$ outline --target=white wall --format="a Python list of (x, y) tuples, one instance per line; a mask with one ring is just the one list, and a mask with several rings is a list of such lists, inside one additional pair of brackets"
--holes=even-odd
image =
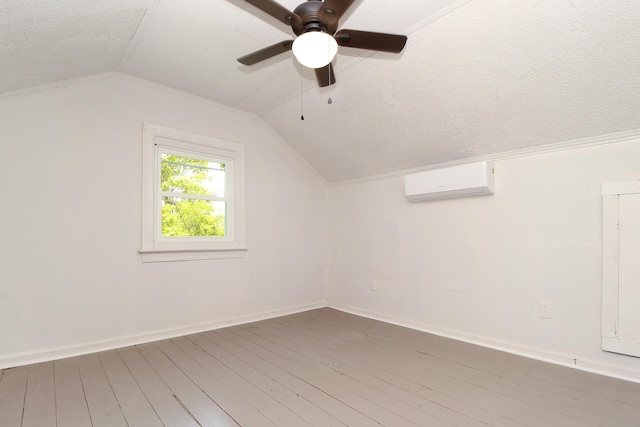
[[(127, 78), (114, 77), (7, 100), (0, 101), (0, 176), (3, 196), (0, 217), (0, 368), (134, 343), (324, 305), (327, 297), (327, 265), (330, 270), (329, 303), (342, 309), (561, 363), (573, 363), (606, 373), (640, 379), (638, 359), (600, 351), (601, 260), (601, 183), (640, 179), (640, 140), (497, 161), (497, 195), (410, 204), (404, 197), (401, 177), (326, 189), (325, 183), (260, 118)], [(247, 148), (248, 251), (244, 259), (142, 264), (140, 259), (141, 193), (141, 126), (144, 121), (244, 143)], [(539, 319), (536, 305), (542, 300), (553, 301), (554, 319)], [(330, 241), (330, 259), (325, 255)]]
[[(640, 179), (640, 144), (638, 140), (503, 160), (496, 163), (496, 195), (412, 203), (404, 198), (403, 178), (393, 178), (331, 188), (329, 196), (330, 264), (330, 304), (353, 312), (544, 359), (640, 380), (640, 359), (604, 352), (600, 350), (602, 218), (601, 201), (601, 183)], [(553, 320), (538, 318), (538, 301), (552, 301)], [(369, 290), (373, 282), (378, 290)]]
[[(285, 144), (260, 118), (123, 77), (113, 77), (21, 97), (0, 101), (0, 180), (2, 187), (0, 262), (0, 367), (122, 345), (325, 304), (326, 297), (327, 193), (325, 182)], [(143, 121), (243, 143), (247, 153), (248, 251), (243, 259), (141, 264), (141, 142)]]

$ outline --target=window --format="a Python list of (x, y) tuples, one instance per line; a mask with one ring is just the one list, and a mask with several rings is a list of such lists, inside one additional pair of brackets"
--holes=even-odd
[(160, 202), (159, 212), (160, 216), (158, 235), (163, 239), (171, 239), (177, 237), (227, 237), (226, 221), (229, 193), (226, 188), (226, 172), (233, 172), (233, 163), (227, 160), (198, 155), (198, 154), (157, 147), (160, 164), (160, 184), (157, 188), (157, 198)]
[(143, 130), (143, 197), (142, 246), (143, 262), (241, 257), (246, 248), (244, 200), (244, 147), (240, 144), (145, 123)]

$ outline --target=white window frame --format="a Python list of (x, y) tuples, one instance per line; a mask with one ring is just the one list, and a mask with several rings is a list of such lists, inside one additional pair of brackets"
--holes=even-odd
[[(142, 246), (140, 250), (143, 262), (175, 261), (242, 257), (246, 248), (245, 176), (245, 150), (244, 145), (237, 143), (148, 123), (143, 123), (143, 163)], [(160, 189), (161, 169), (161, 151), (193, 158), (216, 159), (225, 162), (226, 180), (225, 199), (227, 203), (225, 236), (216, 237), (162, 237), (161, 232), (161, 210), (163, 193)]]

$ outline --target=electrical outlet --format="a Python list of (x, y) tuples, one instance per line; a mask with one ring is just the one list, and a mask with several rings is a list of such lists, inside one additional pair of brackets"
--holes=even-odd
[(377, 280), (371, 280), (370, 285), (370, 290), (375, 291), (377, 290)]
[(544, 318), (551, 319), (552, 317), (552, 303), (547, 301), (540, 301), (539, 304), (539, 316), (540, 318)]

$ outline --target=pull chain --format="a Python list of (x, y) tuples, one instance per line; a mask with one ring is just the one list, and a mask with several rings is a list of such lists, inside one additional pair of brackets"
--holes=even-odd
[[(331, 84), (332, 84), (331, 80), (331, 76), (332, 66), (331, 62), (329, 62), (328, 67), (328, 78), (330, 90), (331, 90)], [(328, 56), (331, 57), (331, 46), (329, 41), (328, 44)], [(329, 105), (333, 103), (333, 102), (330, 95), (327, 102)]]
[(300, 81), (301, 97), (300, 95), (301, 103), (301, 118), (300, 116), (301, 121), (304, 121), (304, 111), (303, 92), (303, 87), (302, 64), (300, 64)]
[[(331, 63), (330, 63), (328, 68), (329, 78), (329, 85), (331, 91)], [(333, 102), (331, 96), (329, 96), (327, 103), (330, 104), (334, 103)]]

